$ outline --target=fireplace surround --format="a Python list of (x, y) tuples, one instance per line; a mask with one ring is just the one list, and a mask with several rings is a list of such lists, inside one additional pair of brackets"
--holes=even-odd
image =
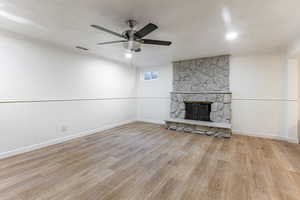
[[(224, 56), (220, 56), (188, 60), (173, 62), (173, 92), (171, 92), (170, 119), (165, 120), (168, 128), (173, 130), (200, 133), (222, 137), (231, 137), (231, 103), (232, 95), (229, 89), (229, 68), (230, 56), (226, 55)], [(206, 118), (202, 116), (204, 110), (197, 114), (197, 109), (199, 109), (199, 103), (206, 104), (207, 114)]]
[(186, 113), (185, 102), (211, 102), (211, 104), (210, 121), (215, 122), (226, 123), (230, 123), (231, 121), (231, 93), (229, 92), (220, 92), (222, 91), (216, 92), (217, 91), (211, 92), (185, 92), (173, 91), (175, 92), (171, 92), (171, 104), (170, 117), (173, 118), (185, 119)]

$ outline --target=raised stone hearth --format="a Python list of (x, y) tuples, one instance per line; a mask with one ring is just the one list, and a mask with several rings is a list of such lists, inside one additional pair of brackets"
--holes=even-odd
[(169, 130), (181, 131), (186, 132), (198, 134), (212, 136), (218, 137), (229, 138), (231, 137), (231, 125), (227, 123), (206, 122), (191, 120), (178, 119), (174, 119), (170, 118), (171, 119), (165, 120), (166, 125)]
[[(173, 92), (171, 92), (171, 100), (170, 119), (166, 120), (166, 127), (172, 130), (189, 132), (210, 135), (227, 138), (231, 136), (231, 101), (232, 95), (229, 89), (229, 56), (225, 55), (226, 56), (219, 56), (206, 58), (202, 58), (190, 60), (178, 61), (173, 63)], [(209, 113), (210, 119), (205, 122), (194, 120), (187, 120), (186, 117), (186, 110), (185, 106), (187, 102), (200, 103), (204, 103), (211, 104), (206, 115)], [(197, 112), (197, 107), (197, 106), (192, 109), (196, 109), (193, 113)], [(189, 114), (189, 109), (187, 114)]]

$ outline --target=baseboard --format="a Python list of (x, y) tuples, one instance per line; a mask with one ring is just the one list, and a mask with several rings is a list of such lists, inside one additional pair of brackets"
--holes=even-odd
[(242, 131), (236, 130), (232, 130), (233, 134), (240, 135), (250, 136), (254, 137), (270, 139), (284, 141), (291, 143), (295, 143), (297, 144), (299, 143), (298, 139), (293, 138), (289, 138), (275, 135), (266, 134), (262, 133), (260, 134), (249, 132)]
[(160, 125), (164, 124), (164, 121), (162, 120), (148, 119), (142, 118), (144, 119), (139, 119), (136, 121), (143, 122), (152, 123), (156, 124), (160, 124)]
[(137, 120), (133, 119), (135, 120), (128, 120), (121, 122), (103, 126), (95, 129), (85, 131), (75, 134), (60, 138), (53, 139), (45, 142), (29, 146), (19, 148), (11, 151), (0, 153), (0, 159), (2, 159), (25, 153), (52, 145), (62, 143), (67, 141), (70, 140), (97, 133), (98, 132), (113, 128), (119, 126), (137, 121)]
[(299, 139), (293, 138), (287, 138), (284, 140), (290, 143), (300, 144), (299, 143)]
[[(274, 135), (262, 133), (260, 134), (248, 132), (236, 130), (232, 130), (233, 134), (242, 135), (250, 136), (255, 137), (261, 138), (272, 139), (276, 140), (285, 141), (290, 143), (294, 143), (298, 144), (299, 142), (297, 138), (288, 138)], [(150, 119), (141, 118), (143, 119), (138, 119), (137, 121), (150, 123), (159, 124), (164, 124), (164, 121), (160, 120)]]

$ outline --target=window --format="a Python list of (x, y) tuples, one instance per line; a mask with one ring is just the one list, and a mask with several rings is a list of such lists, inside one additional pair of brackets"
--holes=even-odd
[(158, 72), (144, 72), (143, 80), (157, 80), (158, 78)]

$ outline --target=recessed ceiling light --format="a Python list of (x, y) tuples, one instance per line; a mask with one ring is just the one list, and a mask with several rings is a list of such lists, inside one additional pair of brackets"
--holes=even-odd
[(127, 52), (126, 54), (125, 52), (125, 58), (130, 59), (131, 59), (133, 55), (132, 54), (131, 52)]
[(226, 40), (230, 40), (229, 41), (237, 39), (238, 35), (238, 33), (236, 32), (230, 32), (226, 34)]

